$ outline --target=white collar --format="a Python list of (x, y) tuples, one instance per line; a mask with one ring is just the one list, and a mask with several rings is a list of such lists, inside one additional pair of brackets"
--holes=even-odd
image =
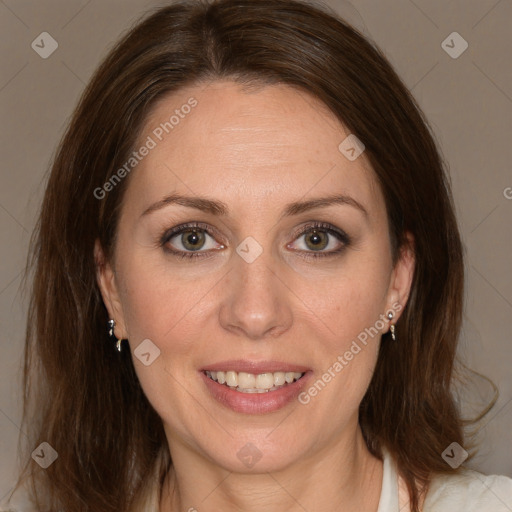
[(399, 512), (398, 478), (394, 460), (388, 450), (384, 447), (382, 447), (383, 457), (383, 473), (381, 494), (377, 512)]

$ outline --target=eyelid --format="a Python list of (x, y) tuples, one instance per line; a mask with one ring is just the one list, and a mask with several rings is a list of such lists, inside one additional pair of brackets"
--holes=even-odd
[(204, 231), (208, 234), (213, 237), (223, 238), (222, 236), (216, 229), (205, 223), (199, 222), (190, 222), (175, 226), (165, 231), (163, 235), (161, 236), (160, 241), (163, 246), (166, 243), (172, 238), (177, 235), (190, 230), (196, 229), (202, 231)]
[(220, 242), (220, 246), (213, 249), (193, 251), (187, 251), (174, 248), (170, 249), (167, 245), (171, 239), (185, 232), (195, 230), (203, 231), (216, 241), (216, 238), (222, 238), (221, 234), (217, 234), (217, 230), (207, 224), (200, 222), (190, 222), (175, 226), (165, 231), (163, 235), (160, 238), (159, 245), (164, 251), (166, 253), (180, 260), (191, 261), (213, 257), (213, 252), (225, 248), (224, 244)]
[(294, 240), (303, 235), (315, 230), (324, 231), (328, 233), (336, 236), (339, 240), (348, 245), (351, 241), (350, 237), (348, 236), (346, 232), (336, 227), (329, 223), (317, 221), (308, 221), (305, 226), (304, 224), (294, 232), (293, 236)]

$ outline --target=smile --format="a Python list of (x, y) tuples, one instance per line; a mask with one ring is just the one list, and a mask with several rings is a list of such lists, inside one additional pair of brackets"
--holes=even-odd
[(227, 371), (205, 371), (206, 376), (210, 379), (233, 390), (243, 393), (265, 393), (272, 392), (287, 386), (303, 377), (305, 373), (297, 372), (285, 372), (281, 371), (256, 374), (229, 370)]

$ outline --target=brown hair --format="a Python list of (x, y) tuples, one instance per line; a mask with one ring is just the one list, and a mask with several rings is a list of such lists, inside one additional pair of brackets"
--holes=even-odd
[(44, 440), (58, 451), (58, 461), (43, 471), (33, 462), (25, 468), (39, 509), (126, 511), (148, 479), (159, 453), (167, 448), (162, 422), (145, 397), (136, 376), (128, 350), (118, 355), (107, 333), (107, 313), (98, 290), (93, 248), (98, 237), (108, 258), (112, 257), (119, 211), (128, 177), (99, 201), (93, 194), (126, 162), (150, 108), (166, 94), (192, 84), (228, 77), (240, 83), (285, 84), (304, 90), (321, 100), (350, 132), (362, 140), (385, 199), (395, 260), (406, 241), (405, 232), (414, 235), (415, 271), (409, 301), (396, 327), (398, 342), (390, 343), (384, 335), (373, 379), (360, 406), (360, 422), (369, 450), (381, 458), (383, 445), (391, 451), (409, 488), (412, 511), (417, 512), (422, 489), (434, 473), (453, 472), (440, 455), (453, 441), (463, 445), (463, 424), (450, 390), (463, 304), (463, 257), (449, 186), (435, 142), (419, 107), (381, 52), (357, 31), (327, 11), (303, 2), (284, 0), (223, 0), (179, 2), (163, 8), (136, 25), (106, 57), (87, 87), (62, 140), (52, 168), (32, 246), (33, 285), (26, 340), (25, 365), (25, 429), (30, 432), (31, 450)]

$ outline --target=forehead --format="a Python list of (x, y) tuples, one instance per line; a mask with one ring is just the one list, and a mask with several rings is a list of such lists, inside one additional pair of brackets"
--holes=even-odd
[(307, 93), (286, 85), (271, 85), (247, 89), (233, 82), (219, 81), (185, 88), (160, 99), (149, 114), (136, 148), (147, 144), (151, 148), (132, 172), (127, 193), (130, 199), (141, 206), (173, 192), (217, 197), (227, 204), (239, 202), (239, 208), (253, 206), (270, 207), (300, 198), (311, 198), (328, 193), (349, 193), (368, 204), (369, 209), (382, 207), (382, 199), (369, 164), (363, 154), (354, 161), (350, 161), (339, 151), (339, 145), (350, 134), (323, 103)]

